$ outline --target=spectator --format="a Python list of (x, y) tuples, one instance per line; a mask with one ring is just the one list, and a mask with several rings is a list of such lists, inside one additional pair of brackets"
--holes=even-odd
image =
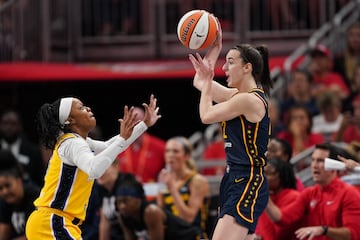
[[(300, 193), (296, 189), (296, 181), (295, 176), (292, 165), (288, 162), (280, 159), (270, 159), (269, 157), (267, 166), (265, 166), (264, 171), (268, 181), (270, 193), (270, 197), (274, 203), (281, 209), (285, 207), (291, 203), (296, 200)], [(264, 240), (271, 240), (275, 239), (278, 240), (282, 239), (291, 240), (296, 239), (294, 232), (296, 225), (288, 226), (285, 227), (276, 225), (275, 223), (271, 221), (265, 212), (263, 212), (259, 219), (257, 227), (255, 232), (259, 239)]]
[(133, 177), (127, 176), (116, 188), (116, 206), (120, 213), (119, 220), (125, 235), (125, 240), (149, 239), (160, 240), (193, 240), (198, 239), (199, 235), (198, 229), (167, 211), (163, 209), (154, 203), (149, 203), (146, 199), (142, 184)]
[(317, 96), (321, 93), (326, 90), (331, 90), (335, 94), (336, 94), (342, 99), (346, 98), (350, 92), (348, 87), (343, 77), (338, 73), (333, 71), (332, 60), (330, 54), (331, 54), (329, 50), (326, 46), (322, 45), (318, 45), (310, 51), (311, 63), (310, 61), (309, 71), (311, 72), (315, 86), (312, 88), (312, 92), (313, 96)]
[[(119, 168), (121, 172), (134, 174), (139, 181), (143, 183), (156, 182), (158, 178), (158, 174), (165, 165), (164, 155), (165, 149), (165, 141), (159, 138), (148, 133), (145, 133), (136, 140), (122, 153), (118, 156), (119, 164)], [(144, 110), (139, 107), (135, 107), (134, 111), (137, 115), (137, 120), (143, 119), (144, 115)]]
[(102, 201), (100, 212), (99, 239), (100, 240), (123, 240), (124, 238), (122, 229), (118, 221), (119, 212), (116, 207), (116, 193), (115, 195), (116, 188), (121, 182), (125, 178), (129, 175), (134, 178), (134, 174), (121, 173), (118, 169), (118, 162), (114, 161), (112, 165), (105, 171), (104, 175), (97, 179), (98, 187), (98, 193)]
[(161, 171), (159, 177), (159, 181), (166, 184), (167, 188), (164, 192), (159, 192), (157, 200), (158, 205), (164, 208), (180, 218), (198, 228), (201, 233), (202, 231), (201, 238), (207, 238), (206, 229), (206, 224), (208, 207), (209, 191), (209, 184), (206, 178), (195, 171), (194, 164), (192, 157), (192, 146), (188, 139), (182, 136), (178, 136), (169, 139), (166, 143), (165, 157), (167, 168)]
[(334, 58), (334, 70), (342, 75), (346, 81), (349, 88), (352, 92), (354, 83), (351, 81), (354, 79), (354, 75), (356, 66), (360, 64), (360, 22), (356, 21), (348, 27), (346, 33), (345, 48), (343, 52), (342, 52)]
[(11, 151), (22, 166), (24, 171), (24, 180), (30, 180), (39, 186), (43, 185), (43, 181), (45, 170), (45, 165), (42, 159), (41, 151), (39, 146), (33, 143), (28, 139), (23, 130), (22, 120), (20, 114), (16, 110), (12, 109), (8, 109), (3, 112), (0, 118), (0, 149), (7, 149), (11, 150)]
[(325, 171), (324, 166), (324, 158), (331, 158), (336, 159), (340, 151), (334, 146), (330, 144), (318, 144), (312, 154), (311, 170), (315, 185), (307, 188), (301, 192), (299, 197), (289, 205), (281, 209), (270, 199), (267, 207), (266, 212), (271, 219), (281, 226), (289, 226), (289, 224), (299, 224), (301, 220), (303, 225), (298, 225), (299, 227), (295, 232), (297, 238), (302, 239), (312, 239), (317, 236), (317, 239), (360, 239), (360, 194), (354, 187), (347, 184), (340, 180), (335, 170)]
[(358, 94), (352, 101), (353, 112), (345, 112), (344, 117), (339, 130), (337, 133), (336, 137), (336, 141), (342, 141), (346, 143), (349, 143), (353, 141), (360, 141), (360, 94)]
[(292, 156), (292, 148), (291, 146), (288, 142), (283, 139), (277, 138), (275, 137), (270, 139), (267, 150), (266, 155), (268, 159), (280, 159), (284, 161), (289, 162)]
[(340, 156), (339, 154), (338, 159), (344, 162), (346, 170), (340, 172), (342, 173), (341, 180), (349, 184), (355, 186), (360, 192), (360, 174), (357, 172), (353, 171), (355, 167), (359, 167), (360, 165), (359, 160), (360, 154), (359, 156), (360, 150), (360, 142), (358, 141), (354, 141), (347, 145), (346, 151), (350, 154)]
[(347, 146), (347, 151), (354, 157), (352, 158), (356, 160), (356, 161), (360, 161), (360, 141), (354, 141), (350, 142)]
[[(291, 146), (286, 140), (278, 138), (271, 138), (269, 142), (266, 155), (268, 159), (279, 159), (290, 164), (290, 160), (292, 156), (292, 148)], [(296, 177), (296, 188), (298, 191), (302, 191), (305, 187), (303, 183), (299, 177)]]
[(312, 126), (312, 118), (310, 113), (307, 108), (301, 105), (297, 105), (292, 107), (289, 111), (288, 121), (287, 126), (287, 130), (279, 133), (277, 137), (285, 140), (291, 144), (292, 148), (293, 156), (295, 156), (309, 147), (313, 146), (316, 144), (323, 142), (323, 136), (320, 134), (311, 132)]
[(11, 151), (1, 149), (0, 152), (0, 240), (25, 239), (25, 224), (30, 214), (35, 208), (33, 202), (40, 192), (40, 188), (29, 182), (24, 181), (22, 174), (21, 166)]
[(280, 106), (281, 111), (281, 119), (286, 122), (288, 116), (288, 112), (291, 107), (295, 105), (302, 105), (306, 107), (310, 112), (311, 116), (317, 115), (319, 111), (317, 107), (315, 97), (311, 94), (311, 90), (313, 86), (312, 76), (307, 70), (295, 69), (291, 74), (291, 78), (287, 90), (286, 98), (285, 99)]
[(325, 91), (318, 97), (317, 102), (318, 107), (321, 113), (313, 117), (313, 121), (312, 132), (315, 133), (319, 133), (323, 135), (325, 141), (333, 141), (337, 132), (340, 128), (343, 119), (342, 108), (342, 104), (341, 100), (338, 95), (334, 94), (330, 91)]

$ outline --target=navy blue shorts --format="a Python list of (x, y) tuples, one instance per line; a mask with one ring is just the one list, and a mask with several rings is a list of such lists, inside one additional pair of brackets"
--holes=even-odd
[(249, 229), (249, 233), (254, 233), (257, 223), (259, 217), (267, 206), (269, 195), (268, 184), (263, 172), (263, 167), (238, 167), (228, 166), (226, 172), (223, 177), (221, 182), (219, 196), (220, 218), (227, 214), (235, 218), (236, 222)]

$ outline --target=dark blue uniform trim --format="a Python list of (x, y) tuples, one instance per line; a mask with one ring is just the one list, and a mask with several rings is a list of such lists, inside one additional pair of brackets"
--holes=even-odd
[(74, 238), (72, 238), (68, 232), (64, 227), (64, 224), (63, 217), (54, 214), (53, 213), (51, 223), (52, 221), (52, 227), (54, 234), (56, 240), (74, 240)]
[(51, 204), (51, 207), (57, 209), (63, 210), (70, 194), (71, 189), (76, 175), (77, 167), (75, 166), (71, 166), (66, 164), (62, 164), (62, 168), (59, 185), (56, 194), (55, 198)]

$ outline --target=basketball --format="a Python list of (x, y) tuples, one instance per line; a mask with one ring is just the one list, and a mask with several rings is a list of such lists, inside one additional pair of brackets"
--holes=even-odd
[(199, 50), (204, 49), (210, 46), (215, 40), (217, 36), (218, 24), (214, 16), (205, 10), (193, 10), (184, 14), (181, 18), (178, 23), (177, 30), (177, 34), (178, 38), (183, 45), (188, 48), (195, 50)]

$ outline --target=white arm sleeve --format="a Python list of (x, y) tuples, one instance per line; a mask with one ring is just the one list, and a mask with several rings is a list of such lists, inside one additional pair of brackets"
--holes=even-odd
[(86, 138), (86, 141), (90, 147), (90, 148), (95, 154), (95, 155), (101, 152), (102, 151), (112, 143), (118, 138), (119, 138), (119, 135), (117, 135), (113, 137), (106, 141), (101, 141), (92, 139), (89, 137)]
[[(110, 139), (109, 143), (99, 154), (95, 154), (90, 147), (87, 141), (80, 137), (76, 138), (72, 138), (65, 141), (61, 144), (58, 150), (60, 157), (64, 163), (71, 165), (75, 165), (88, 174), (90, 179), (94, 179), (98, 178), (102, 175), (115, 159), (119, 153), (123, 152), (128, 146), (142, 134), (147, 130), (147, 125), (143, 122), (141, 122), (135, 126), (132, 135), (126, 140), (119, 136), (116, 136)], [(108, 142), (94, 141), (93, 139), (93, 143), (98, 142), (98, 146), (103, 146)]]

